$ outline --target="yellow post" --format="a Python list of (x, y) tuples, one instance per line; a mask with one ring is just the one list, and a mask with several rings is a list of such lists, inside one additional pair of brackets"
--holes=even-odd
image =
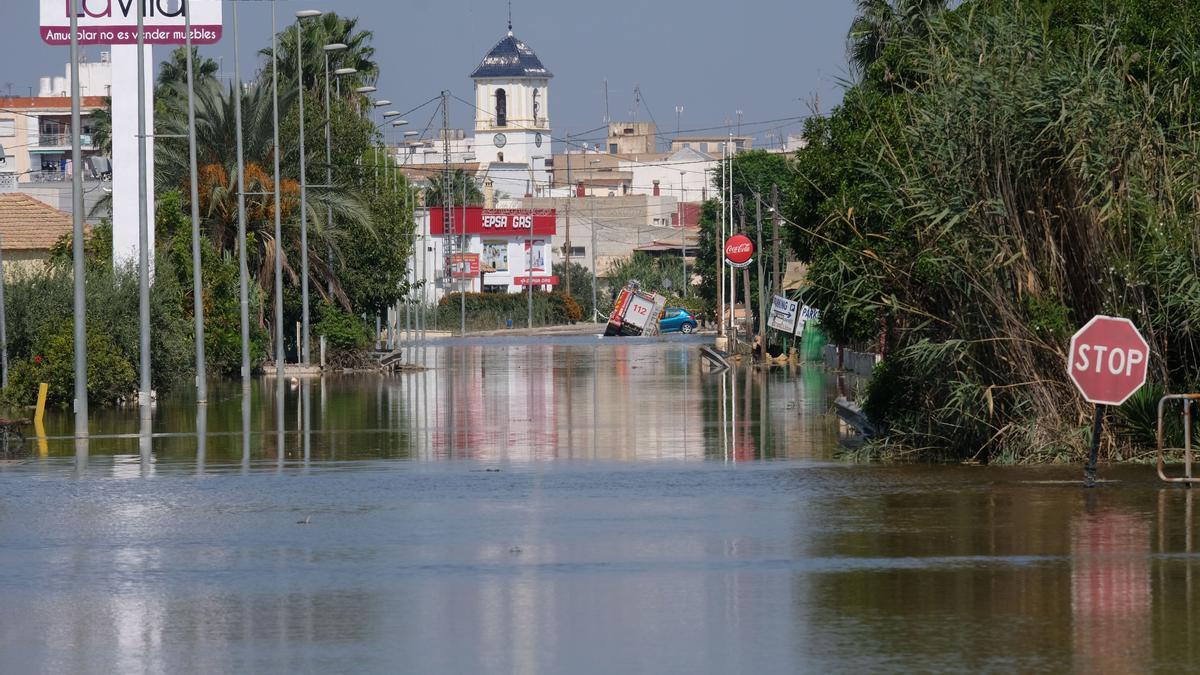
[(48, 456), (48, 443), (47, 436), (44, 425), (44, 416), (48, 393), (48, 383), (40, 383), (34, 420), (35, 432), (38, 438), (39, 455), (43, 457)]

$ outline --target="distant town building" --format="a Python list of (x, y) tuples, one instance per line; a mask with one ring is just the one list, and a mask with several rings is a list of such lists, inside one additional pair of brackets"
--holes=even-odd
[(612, 122), (608, 126), (607, 152), (612, 155), (649, 154), (657, 152), (657, 126), (652, 122)]
[[(70, 69), (67, 65), (66, 76), (41, 76), (37, 97), (0, 97), (0, 173), (13, 174), (19, 183), (67, 182), (74, 168), (69, 166), (71, 151), (71, 92)], [(107, 161), (91, 161), (96, 154), (91, 113), (105, 106), (105, 98), (111, 91), (112, 71), (108, 52), (102, 52), (100, 62), (80, 63), (81, 117), (80, 131), (85, 176), (94, 177), (110, 173)]]

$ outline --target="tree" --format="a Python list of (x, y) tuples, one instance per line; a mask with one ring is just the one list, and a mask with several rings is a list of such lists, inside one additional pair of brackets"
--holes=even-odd
[[(283, 242), (274, 241), (274, 204), (272, 95), (270, 89), (255, 85), (242, 94), (244, 128), (247, 237), (250, 246), (249, 263), (258, 286), (267, 297), (273, 293), (274, 255), (282, 255), (284, 273), (292, 283), (298, 282), (299, 222), (299, 184), (295, 176), (281, 175), (281, 210), (285, 225)], [(211, 81), (196, 90), (197, 139), (201, 214), (205, 229), (220, 252), (237, 256), (238, 217), (235, 108), (234, 90)], [(355, 242), (348, 227), (327, 228), (326, 209), (334, 211), (334, 223), (370, 227), (370, 212), (347, 172), (336, 172), (334, 186), (308, 189), (308, 207), (311, 286), (323, 296), (329, 295), (327, 288), (332, 285), (332, 299), (349, 308), (349, 301), (337, 277), (329, 252), (337, 259), (340, 249)], [(159, 144), (158, 184), (186, 189), (189, 179), (186, 139)], [(337, 107), (334, 119), (361, 128), (364, 122), (342, 105)], [(283, 148), (285, 166), (294, 170), (298, 145), (289, 141)], [(185, 133), (187, 121), (175, 115), (164, 124), (169, 133)], [(357, 144), (348, 131), (346, 142), (338, 144), (341, 150)], [(281, 108), (292, 102), (281, 94)], [(294, 134), (284, 135), (280, 138), (295, 138)], [(320, 161), (324, 163), (322, 142)]]
[(929, 14), (946, 9), (949, 0), (857, 0), (857, 14), (850, 28), (847, 39), (849, 61), (852, 68), (861, 74), (882, 57), (887, 47), (906, 34), (922, 30)]
[[(354, 89), (360, 86), (376, 84), (380, 70), (374, 59), (375, 51), (370, 44), (374, 36), (371, 31), (358, 30), (358, 19), (342, 17), (332, 11), (316, 19), (302, 21), (302, 40), (299, 51), (297, 47), (297, 32), (294, 26), (282, 30), (278, 35), (277, 46), (281, 87), (294, 88), (297, 69), (297, 54), (303, 53), (303, 83), (305, 89), (325, 91), (325, 59), (328, 55), (330, 72), (339, 68), (353, 67), (357, 70), (356, 74), (343, 79), (342, 97), (347, 100), (359, 99)], [(268, 60), (262, 74), (269, 79), (271, 74), (270, 61), (273, 52), (269, 46), (260, 50), (259, 54)], [(348, 49), (331, 52), (323, 51), (326, 44), (346, 44)]]
[[(187, 51), (184, 45), (173, 50), (165, 61), (160, 63), (155, 92), (156, 98), (171, 97), (186, 94), (187, 76)], [(192, 50), (193, 66), (193, 82), (197, 88), (216, 81), (216, 76), (220, 68), (218, 62), (212, 59), (200, 56), (198, 47), (193, 46)]]
[[(460, 206), (464, 204), (464, 195), (466, 205), (471, 206), (481, 205), (483, 201), (483, 195), (473, 175), (461, 169), (456, 168), (451, 171), (449, 184), (451, 188), (450, 201), (451, 206)], [(429, 206), (441, 206), (446, 203), (443, 195), (445, 178), (444, 174), (440, 172), (429, 177), (430, 186), (425, 193), (425, 204)]]

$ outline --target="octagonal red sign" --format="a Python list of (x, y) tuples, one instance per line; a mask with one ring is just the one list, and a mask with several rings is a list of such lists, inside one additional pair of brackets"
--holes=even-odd
[(1148, 344), (1131, 321), (1121, 317), (1095, 316), (1071, 338), (1067, 369), (1070, 377), (1087, 401), (1098, 404), (1120, 405), (1145, 384), (1150, 353)]
[(754, 246), (751, 240), (747, 236), (740, 234), (735, 234), (727, 239), (724, 250), (725, 254), (726, 262), (730, 265), (737, 268), (742, 268), (749, 265), (754, 252)]

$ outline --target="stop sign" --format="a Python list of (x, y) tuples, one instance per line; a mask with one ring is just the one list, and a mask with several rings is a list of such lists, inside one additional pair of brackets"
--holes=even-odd
[(1120, 405), (1145, 384), (1150, 353), (1149, 345), (1129, 319), (1105, 316), (1097, 316), (1092, 319), (1072, 337), (1068, 359), (1068, 374), (1087, 401), (1097, 404)]

